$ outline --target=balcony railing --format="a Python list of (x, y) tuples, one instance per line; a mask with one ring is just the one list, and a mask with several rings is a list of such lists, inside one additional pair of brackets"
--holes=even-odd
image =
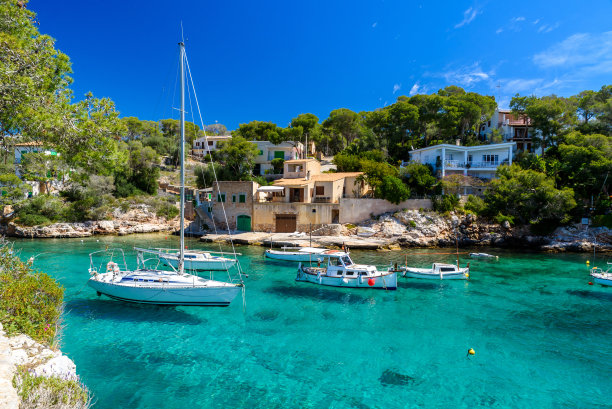
[(460, 169), (467, 168), (495, 168), (499, 166), (502, 162), (498, 161), (472, 162), (466, 163), (454, 160), (445, 160), (445, 169), (462, 168)]
[(323, 196), (317, 196), (313, 197), (313, 203), (331, 203), (331, 197)]

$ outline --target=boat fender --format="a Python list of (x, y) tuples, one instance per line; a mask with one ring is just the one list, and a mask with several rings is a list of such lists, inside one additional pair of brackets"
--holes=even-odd
[(588, 282), (588, 285), (593, 285), (593, 282)]
[(342, 282), (346, 284), (348, 284), (349, 280), (347, 278), (343, 278)]
[(368, 285), (370, 286), (374, 286), (375, 282), (375, 280), (371, 278), (369, 279), (368, 280)]
[(468, 357), (471, 355), (475, 355), (475, 350), (473, 348), (469, 348), (467, 352), (466, 357), (470, 358)]

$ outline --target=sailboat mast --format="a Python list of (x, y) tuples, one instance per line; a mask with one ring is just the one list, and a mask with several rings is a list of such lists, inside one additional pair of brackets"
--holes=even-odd
[(184, 271), (184, 203), (185, 196), (184, 193), (184, 156), (185, 134), (185, 80), (184, 63), (185, 57), (184, 55), (185, 51), (183, 42), (179, 42), (180, 50), (181, 87), (180, 127), (180, 162), (181, 166), (180, 173), (180, 253), (178, 270), (181, 275)]

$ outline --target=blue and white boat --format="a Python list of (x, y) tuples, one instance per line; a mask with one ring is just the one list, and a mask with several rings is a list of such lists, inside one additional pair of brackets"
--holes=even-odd
[(326, 286), (357, 288), (372, 288), (392, 290), (396, 290), (397, 286), (397, 273), (394, 271), (378, 271), (375, 265), (358, 265), (353, 262), (348, 253), (337, 250), (328, 250), (317, 256), (317, 265), (316, 267), (299, 264), (296, 280)]

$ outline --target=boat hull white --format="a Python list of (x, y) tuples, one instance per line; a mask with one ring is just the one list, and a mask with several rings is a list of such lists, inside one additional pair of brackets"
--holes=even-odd
[(322, 269), (308, 268), (300, 268), (295, 281), (307, 282), (325, 286), (355, 288), (367, 288), (393, 290), (397, 290), (397, 273), (393, 272), (369, 277), (365, 276), (355, 277), (342, 277), (326, 276)]
[(277, 260), (297, 262), (310, 262), (308, 261), (316, 262), (320, 255), (318, 254), (299, 252), (290, 251), (286, 251), (266, 250), (264, 255), (268, 258)]
[[(190, 270), (213, 271), (225, 271), (227, 270), (236, 264), (236, 260), (231, 259), (215, 260), (196, 260), (184, 259), (184, 268)], [(160, 255), (160, 260), (166, 264), (178, 269), (179, 262), (178, 257), (170, 256), (166, 256)]]
[(214, 306), (228, 306), (231, 302), (242, 290), (242, 286), (228, 283), (202, 279), (198, 277), (194, 277), (195, 284), (172, 282), (172, 276), (166, 275), (157, 282), (129, 283), (115, 280), (106, 274), (100, 274), (90, 278), (87, 284), (101, 294), (103, 294), (111, 298), (129, 302), (150, 304), (169, 305)]
[(414, 269), (408, 268), (403, 272), (402, 276), (409, 278), (427, 279), (444, 280), (464, 280), (469, 278), (469, 273), (461, 271), (455, 272), (443, 272), (442, 274), (433, 272), (431, 269)]

